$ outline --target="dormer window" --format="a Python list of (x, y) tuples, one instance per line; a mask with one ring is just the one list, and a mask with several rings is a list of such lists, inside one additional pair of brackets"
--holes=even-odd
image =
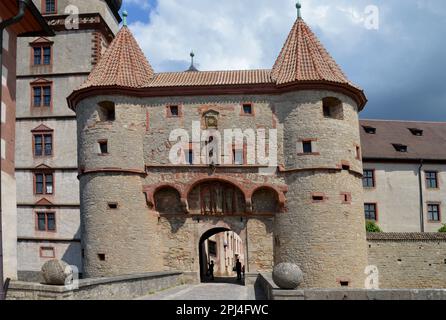
[(394, 147), (397, 152), (406, 153), (408, 152), (408, 147), (406, 145), (398, 144), (393, 144)]
[(376, 134), (376, 128), (368, 126), (363, 126), (364, 131), (368, 134)]
[(421, 129), (413, 128), (409, 128), (409, 129), (414, 136), (423, 136), (423, 132), (425, 132)]

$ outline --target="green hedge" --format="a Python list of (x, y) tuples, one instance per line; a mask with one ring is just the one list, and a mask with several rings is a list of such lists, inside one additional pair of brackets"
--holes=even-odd
[(366, 223), (366, 231), (370, 233), (377, 233), (382, 232), (378, 225), (377, 225), (375, 221), (371, 221), (367, 220)]
[(446, 224), (444, 225), (442, 225), (444, 226), (437, 231), (441, 233), (446, 233)]

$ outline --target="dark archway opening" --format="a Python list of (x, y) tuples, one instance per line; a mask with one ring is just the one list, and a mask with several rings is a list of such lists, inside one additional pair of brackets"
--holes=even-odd
[(267, 187), (263, 187), (256, 190), (252, 197), (253, 213), (258, 214), (276, 214), (279, 210), (279, 197), (276, 191), (272, 189)]
[[(199, 242), (199, 252), (200, 278), (201, 282), (209, 282), (230, 283), (244, 285), (244, 274), (242, 271), (240, 279), (237, 274), (237, 261), (241, 261), (239, 267), (244, 265), (244, 245), (242, 240), (239, 235), (227, 228), (220, 227), (209, 230), (202, 235)], [(211, 262), (213, 262), (213, 277), (210, 268)]]
[(154, 195), (155, 209), (161, 214), (180, 214), (185, 212), (182, 208), (180, 193), (175, 189), (171, 187), (163, 187), (156, 191)]
[(226, 182), (218, 181), (207, 181), (196, 185), (188, 195), (189, 210), (191, 214), (212, 215), (229, 215), (242, 214), (246, 212), (245, 204), (246, 205), (245, 197), (242, 191), (236, 186)]

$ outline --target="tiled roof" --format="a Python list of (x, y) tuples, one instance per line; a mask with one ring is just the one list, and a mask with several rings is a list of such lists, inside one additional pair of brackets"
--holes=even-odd
[(148, 85), (148, 87), (179, 87), (186, 86), (225, 85), (248, 84), (261, 84), (272, 83), (270, 75), (271, 70), (242, 70), (238, 71), (219, 71), (187, 72), (163, 73), (155, 74), (155, 76)]
[(307, 24), (299, 17), (293, 27), (279, 56), (278, 57), (272, 70), (272, 78), (278, 85), (300, 81), (326, 81), (344, 84), (352, 85), (334, 60), (320, 42)]
[(446, 233), (367, 233), (367, 240), (372, 241), (446, 241)]
[(116, 86), (132, 88), (142, 88), (148, 86), (154, 76), (154, 72), (128, 27), (123, 27), (118, 33), (108, 49), (105, 52), (97, 65), (90, 74), (87, 80), (81, 88), (108, 86)]
[[(446, 148), (443, 147), (446, 145), (446, 123), (436, 122), (422, 122), (400, 121), (376, 120), (360, 120), (360, 126), (361, 141), (363, 152), (363, 157), (365, 161), (373, 161), (373, 159), (404, 160), (413, 160), (446, 161)], [(394, 144), (407, 146), (407, 152), (399, 152), (395, 149)], [(370, 127), (376, 129), (376, 134), (370, 134), (365, 131), (364, 127)], [(421, 136), (414, 135), (410, 129), (418, 129), (423, 131)]]
[(74, 107), (83, 93), (93, 94), (94, 88), (111, 91), (119, 89), (121, 93), (128, 88), (142, 90), (133, 90), (132, 94), (140, 95), (156, 93), (156, 90), (145, 90), (143, 89), (157, 89), (163, 94), (174, 92), (169, 89), (187, 90), (194, 89), (200, 90), (204, 87), (214, 87), (217, 91), (221, 89), (238, 89), (238, 86), (246, 86), (255, 91), (266, 92), (266, 87), (272, 92), (284, 91), (293, 86), (277, 86), (281, 84), (291, 84), (310, 89), (320, 85), (339, 90), (353, 97), (362, 110), (367, 100), (363, 91), (349, 82), (335, 62), (319, 42), (308, 26), (299, 18), (295, 24), (281, 53), (273, 69), (269, 70), (197, 71), (162, 73), (155, 73), (143, 53), (128, 27), (123, 27), (99, 61), (84, 84), (70, 95), (69, 100), (70, 107)]

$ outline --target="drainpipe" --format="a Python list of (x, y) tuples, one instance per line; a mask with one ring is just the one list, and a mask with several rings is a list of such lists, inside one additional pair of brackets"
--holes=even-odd
[[(7, 20), (0, 22), (0, 46), (1, 44), (0, 53), (0, 79), (2, 79), (3, 65), (3, 31), (8, 27), (19, 22), (23, 17), (25, 13), (25, 9), (28, 4), (28, 0), (17, 0), (19, 8), (19, 10), (16, 16)], [(7, 280), (5, 285), (4, 277), (3, 266), (3, 243), (2, 220), (2, 202), (1, 198), (2, 194), (2, 186), (1, 171), (2, 173), (1, 158), (0, 161), (0, 300), (4, 300), (6, 297), (7, 285), (9, 281)], [(2, 100), (3, 83), (0, 90), (0, 104)], [(0, 138), (2, 133), (1, 126), (1, 111), (0, 114)], [(0, 155), (1, 153), (1, 143), (0, 145)]]
[(420, 229), (423, 234), (425, 232), (424, 219), (424, 203), (423, 186), (422, 175), (423, 161), (421, 158), (420, 163), (420, 165), (418, 171), (419, 183), (420, 203)]

